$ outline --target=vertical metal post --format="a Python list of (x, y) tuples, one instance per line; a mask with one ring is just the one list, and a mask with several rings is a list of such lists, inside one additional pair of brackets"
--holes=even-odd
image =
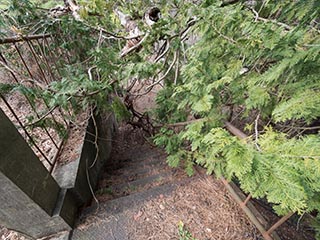
[[(25, 36), (2, 39), (0, 39), (0, 44), (13, 44), (14, 48), (24, 67), (23, 72), (15, 73), (16, 69), (11, 70), (5, 58), (5, 56), (0, 53), (0, 58), (8, 67), (7, 69), (10, 73), (16, 83), (21, 85), (20, 78), (23, 78), (26, 72), (32, 80), (36, 81), (41, 79), (35, 79), (32, 70), (31, 65), (29, 65), (23, 54), (19, 45), (17, 45), (18, 42), (27, 43), (26, 50), (31, 51), (31, 56), (34, 60), (41, 77), (46, 84), (49, 84), (49, 81), (55, 81), (56, 75), (59, 80), (61, 77), (60, 69), (56, 62), (57, 56), (55, 56), (52, 63), (47, 56), (54, 55), (47, 38), (52, 36), (47, 34), (48, 35), (39, 35)], [(30, 131), (27, 127), (15, 112), (14, 108), (10, 104), (5, 98), (6, 97), (0, 95), (5, 104), (25, 133), (25, 135), (30, 141), (30, 142), (50, 166), (50, 172), (52, 171), (57, 160), (58, 155), (62, 148), (64, 140), (58, 141), (49, 131), (46, 126), (42, 128), (50, 139), (57, 151), (53, 159), (49, 159), (41, 148), (36, 143)], [(50, 114), (58, 129), (62, 123), (67, 128), (70, 126), (66, 118), (68, 113), (70, 114), (69, 109), (64, 113), (62, 109), (59, 106), (49, 109), (48, 103), (43, 98), (41, 104), (47, 107), (48, 111), (45, 115), (41, 116), (28, 95), (24, 95), (32, 110), (39, 120), (44, 118)], [(57, 120), (57, 116), (53, 113), (53, 109), (57, 109), (56, 115), (59, 112), (61, 116)], [(54, 69), (50, 64), (54, 64), (56, 71)], [(69, 56), (65, 55), (64, 59)], [(34, 81), (30, 81), (31, 85)], [(42, 49), (41, 43), (43, 45)]]
[[(45, 40), (48, 50), (49, 53), (50, 51), (51, 57), (55, 60), (53, 61), (57, 71), (60, 77), (61, 79), (62, 77), (62, 73), (61, 75), (60, 69), (57, 64), (57, 61), (54, 59), (57, 59), (57, 56), (54, 54), (49, 46), (49, 42), (48, 42), (47, 38), (43, 39)], [(73, 116), (72, 115), (68, 109), (67, 113), (68, 111), (69, 116)], [(67, 127), (68, 125), (68, 124), (65, 119), (64, 117), (64, 120), (66, 124)], [(59, 109), (60, 112), (63, 116), (63, 114), (60, 108)]]
[[(19, 82), (14, 73), (10, 71), (11, 76), (13, 77), (16, 83), (20, 83)], [(7, 61), (6, 60), (0, 51), (0, 56), (3, 62), (7, 65)]]
[(30, 77), (33, 79), (34, 79), (32, 74), (22, 55), (21, 52), (16, 44), (17, 43), (13, 43), (14, 46), (16, 50), (17, 51), (20, 58)]
[[(36, 110), (28, 97), (28, 96), (25, 95), (25, 97), (27, 100), (29, 104), (33, 110), (36, 114), (39, 119), (39, 116)], [(58, 147), (54, 140), (46, 128), (44, 128), (47, 134), (56, 147), (58, 148)], [(17, 117), (13, 110), (7, 101), (5, 100), (6, 105), (9, 106), (9, 109), (12, 113), (13, 111), (14, 116)], [(15, 75), (11, 70), (10, 73), (17, 83), (19, 83), (19, 81)], [(15, 44), (16, 50), (17, 50), (19, 55), (25, 64), (25, 62), (19, 50)], [(3, 55), (0, 52), (0, 56), (5, 64), (7, 64), (7, 62)], [(29, 73), (29, 71), (27, 65), (25, 65), (28, 70)], [(30, 76), (32, 77), (31, 71), (30, 73), (31, 74)], [(45, 159), (47, 160), (47, 156)], [(41, 155), (43, 155), (42, 153)]]
[(60, 78), (62, 78), (62, 77), (59, 67), (57, 65), (56, 57), (53, 53), (49, 45), (49, 43), (46, 37), (44, 40), (48, 49), (49, 55), (52, 55), (50, 56), (53, 60), (53, 62), (55, 66)]
[(46, 84), (49, 84), (48, 80), (47, 80), (42, 68), (40, 65), (39, 61), (37, 57), (33, 46), (31, 41), (26, 40), (26, 42), (31, 52), (34, 59), (35, 60), (38, 67), (40, 71), (44, 81), (45, 81)]
[[(55, 76), (54, 76), (51, 68), (45, 53), (44, 49), (42, 49), (41, 44), (38, 38), (37, 40), (36, 40), (39, 47), (39, 48), (44, 60), (44, 62), (51, 77), (51, 81), (50, 82), (54, 81), (55, 80)], [(43, 41), (44, 43), (44, 40)]]
[[(19, 49), (16, 45), (14, 42), (14, 44), (15, 48), (18, 53), (21, 60), (24, 66), (27, 70), (29, 75), (33, 80), (34, 78), (34, 77), (25, 61)], [(44, 129), (46, 133), (57, 149), (59, 148), (57, 144), (45, 126)], [(27, 96), (25, 96), (27, 99), (29, 103), (29, 104), (35, 113), (38, 118), (40, 118), (40, 116), (31, 102)], [(56, 121), (53, 116), (54, 121), (58, 127), (58, 125)], [(46, 104), (46, 106), (48, 110), (48, 106)]]

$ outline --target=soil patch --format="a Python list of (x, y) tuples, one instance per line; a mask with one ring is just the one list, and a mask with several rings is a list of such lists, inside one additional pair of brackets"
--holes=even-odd
[(30, 238), (25, 237), (14, 231), (12, 231), (0, 226), (0, 234), (1, 240), (30, 240)]
[(220, 181), (215, 179), (211, 176), (197, 178), (174, 191), (172, 195), (166, 197), (162, 196), (154, 200), (148, 202), (133, 216), (136, 223), (131, 230), (132, 239), (142, 240), (149, 239), (161, 240), (174, 239), (180, 239), (178, 234), (179, 224), (183, 223), (185, 231), (188, 231), (194, 238), (203, 240), (208, 239), (223, 240), (254, 240), (263, 239), (260, 235), (255, 227), (247, 218), (239, 207), (233, 200)]

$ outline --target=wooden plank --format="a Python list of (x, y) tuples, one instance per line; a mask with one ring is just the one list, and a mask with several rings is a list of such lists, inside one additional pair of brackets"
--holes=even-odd
[[(259, 221), (264, 228), (267, 228), (268, 223), (267, 222), (260, 212), (256, 209), (254, 205), (249, 201), (246, 205)], [(230, 185), (234, 190), (243, 202), (246, 198), (246, 197), (244, 193), (242, 191), (237, 185), (232, 182), (231, 181)], [(277, 233), (275, 232), (277, 231), (273, 231), (273, 233), (271, 234), (274, 240), (281, 240), (281, 239)]]

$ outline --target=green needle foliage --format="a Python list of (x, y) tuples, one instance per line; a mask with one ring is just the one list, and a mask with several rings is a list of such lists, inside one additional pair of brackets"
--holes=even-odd
[[(157, 107), (153, 116), (163, 127), (154, 137), (155, 143), (165, 149), (168, 154), (168, 164), (173, 167), (184, 166), (189, 175), (193, 175), (193, 165), (198, 164), (205, 167), (208, 173), (238, 180), (243, 190), (258, 198), (265, 197), (279, 214), (294, 212), (302, 213), (320, 210), (320, 137), (319, 133), (320, 111), (320, 0), (223, 1), (215, 0), (191, 1), (174, 0), (170, 1), (131, 1), (79, 0), (81, 21), (75, 21), (70, 14), (57, 19), (48, 18), (43, 12), (35, 10), (36, 4), (26, 1), (13, 1), (8, 10), (0, 18), (1, 29), (17, 29), (27, 35), (36, 24), (38, 33), (49, 32), (57, 34), (55, 44), (71, 53), (69, 66), (64, 66), (62, 81), (53, 83), (41, 94), (52, 105), (65, 105), (70, 101), (76, 109), (94, 105), (102, 108), (110, 105), (107, 96), (114, 92), (121, 96), (122, 87), (134, 78), (159, 80), (164, 86), (157, 96)], [(127, 41), (107, 34), (111, 32), (118, 36), (127, 36), (113, 10), (117, 8), (135, 19), (142, 17), (147, 8), (156, 4), (161, 9), (162, 19), (151, 28), (139, 23), (140, 30), (148, 32), (140, 50), (120, 58), (119, 53)], [(240, 140), (224, 129), (224, 122), (234, 120), (248, 135), (248, 139)], [(163, 57), (158, 61), (150, 61), (155, 42), (160, 40), (167, 43)], [(130, 116), (117, 96), (111, 106), (120, 120)], [(0, 89), (5, 95), (18, 87), (1, 84)], [(94, 77), (95, 82), (87, 75), (91, 66)], [(13, 32), (0, 30), (0, 35), (8, 35)], [(21, 16), (22, 11), (29, 12)]]
[[(156, 144), (164, 146), (169, 155), (168, 160), (170, 166), (185, 165), (188, 173), (192, 173), (191, 167), (195, 162), (207, 168), (208, 174), (214, 173), (218, 176), (222, 175), (230, 179), (237, 178), (243, 190), (258, 198), (266, 197), (280, 215), (292, 212), (302, 213), (320, 209), (320, 137), (318, 132), (320, 115), (320, 30), (319, 26), (320, 8), (320, 1), (257, 1), (251, 6), (248, 1), (242, 1), (232, 4), (224, 4), (220, 1), (204, 1), (199, 5), (187, 10), (199, 19), (193, 29), (194, 34), (200, 38), (184, 52), (188, 61), (182, 67), (178, 83), (174, 86), (169, 84), (158, 96), (158, 117), (165, 123), (186, 121), (188, 116), (194, 116), (203, 120), (192, 122), (178, 132), (168, 128), (162, 129), (155, 139)], [(243, 109), (236, 121), (245, 121), (253, 128), (255, 117), (260, 118), (259, 135), (254, 133), (244, 141), (238, 139), (222, 128), (224, 122), (230, 118), (230, 112), (237, 107)], [(308, 134), (304, 131), (293, 131), (310, 126), (318, 126)]]

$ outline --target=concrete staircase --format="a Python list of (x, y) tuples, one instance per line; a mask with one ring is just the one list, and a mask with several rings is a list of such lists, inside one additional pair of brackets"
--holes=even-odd
[(98, 189), (95, 193), (96, 197), (99, 201), (99, 205), (94, 201), (89, 206), (82, 210), (79, 222), (69, 238), (73, 240), (125, 240), (130, 239), (130, 231), (135, 224), (134, 219), (138, 212), (145, 202), (154, 198), (163, 197), (175, 190), (180, 183), (187, 181), (186, 177), (178, 171), (168, 167), (166, 161), (166, 155), (160, 150), (143, 141), (139, 143), (126, 139), (120, 139), (115, 145), (114, 149), (111, 155), (111, 160), (107, 165), (98, 185)]

